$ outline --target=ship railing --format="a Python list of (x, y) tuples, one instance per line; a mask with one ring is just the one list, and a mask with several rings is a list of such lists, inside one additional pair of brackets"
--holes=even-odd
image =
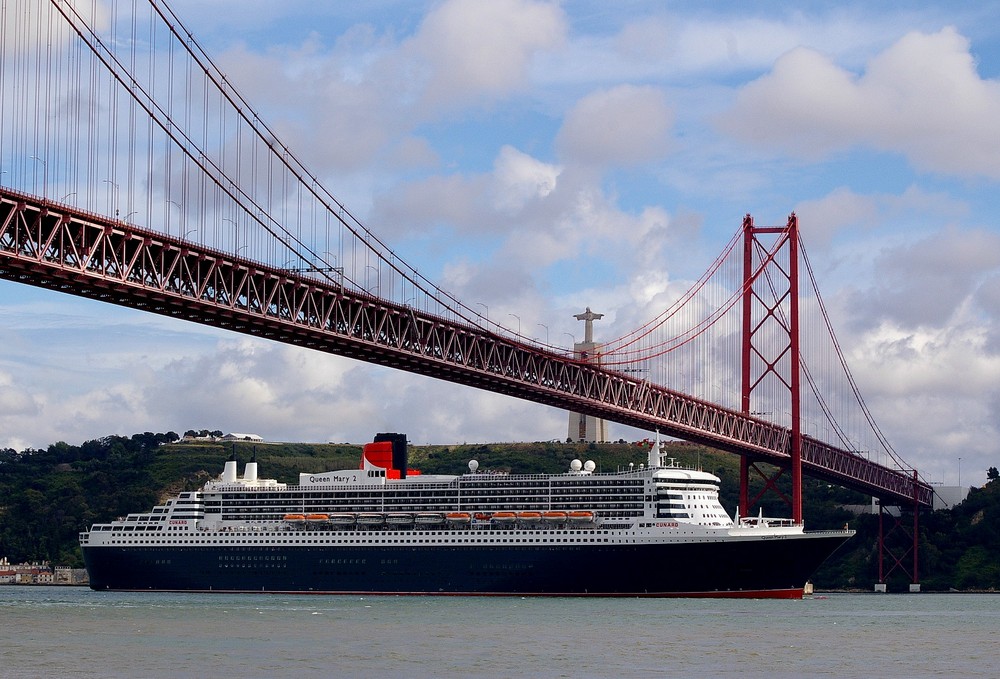
[(789, 518), (763, 517), (741, 517), (737, 526), (742, 528), (763, 527), (794, 527), (798, 525), (793, 519)]
[(543, 481), (555, 478), (562, 479), (566, 477), (577, 479), (598, 476), (606, 477), (611, 476), (634, 476), (641, 472), (646, 472), (656, 467), (641, 467), (637, 464), (633, 469), (625, 468), (614, 471), (577, 472), (567, 471), (553, 473), (505, 473), (501, 474), (487, 471), (467, 472), (458, 477), (464, 481), (473, 480), (493, 481), (500, 477), (511, 483), (516, 483), (529, 480), (538, 480)]
[(842, 536), (846, 534), (852, 535), (856, 533), (855, 529), (851, 529), (846, 526), (840, 529), (830, 529), (811, 531), (805, 531), (806, 535), (819, 537), (820, 536)]

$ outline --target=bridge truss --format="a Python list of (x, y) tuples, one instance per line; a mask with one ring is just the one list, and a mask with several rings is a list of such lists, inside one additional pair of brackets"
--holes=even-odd
[(0, 278), (213, 326), (446, 380), (590, 415), (703, 444), (788, 469), (793, 461), (793, 440), (801, 440), (800, 460), (804, 473), (882, 498), (882, 502), (931, 506), (932, 488), (907, 472), (884, 467), (852, 451), (841, 449), (790, 429), (578, 358), (564, 355), (457, 320), (452, 320), (369, 294), (346, 280), (314, 280), (294, 270), (282, 269), (64, 205), (0, 187)]

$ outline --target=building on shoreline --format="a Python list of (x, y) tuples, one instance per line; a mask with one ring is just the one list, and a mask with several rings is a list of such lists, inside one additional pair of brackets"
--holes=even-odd
[(53, 573), (53, 584), (62, 585), (72, 585), (79, 586), (89, 584), (87, 572), (85, 568), (73, 568), (62, 566), (55, 566)]
[(10, 564), (5, 556), (0, 561), (0, 584), (53, 584), (54, 580), (53, 570), (48, 562), (32, 563)]
[(0, 585), (8, 584), (35, 585), (88, 585), (88, 579), (86, 569), (61, 566), (52, 567), (47, 561), (15, 564), (10, 564), (6, 557), (0, 557)]

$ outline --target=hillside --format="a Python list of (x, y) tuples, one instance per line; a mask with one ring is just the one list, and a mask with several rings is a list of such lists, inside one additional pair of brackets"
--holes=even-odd
[[(77, 542), (78, 531), (91, 524), (147, 509), (182, 490), (193, 490), (221, 472), (224, 461), (234, 452), (244, 462), (256, 453), (261, 475), (293, 484), (300, 472), (312, 473), (357, 466), (361, 451), (360, 445), (226, 442), (179, 443), (177, 435), (146, 433), (129, 437), (111, 436), (74, 446), (60, 442), (44, 450), (0, 451), (0, 553), (13, 561), (47, 560), (61, 565), (82, 566), (82, 558)], [(966, 502), (953, 510), (921, 514), (921, 579), (924, 591), (956, 589), (1000, 589), (1000, 482), (994, 481), (982, 489), (974, 489)], [(594, 460), (599, 471), (615, 470), (645, 461), (645, 449), (631, 444), (574, 444), (543, 442), (410, 447), (410, 467), (429, 473), (462, 473), (474, 457), (483, 469), (531, 473), (549, 473), (567, 470), (572, 459)], [(826, 563), (813, 580), (818, 588), (870, 590), (877, 578), (877, 519), (872, 516), (855, 517), (839, 507), (845, 504), (865, 504), (868, 497), (808, 478), (804, 482), (804, 513), (808, 529), (839, 528), (848, 522), (859, 534)], [(667, 445), (665, 452), (680, 464), (715, 473), (722, 481), (722, 503), (732, 515), (738, 498), (738, 457), (678, 441)], [(764, 502), (764, 515), (788, 515), (782, 500), (772, 493)], [(890, 578), (890, 590), (905, 589), (908, 582), (899, 573)]]

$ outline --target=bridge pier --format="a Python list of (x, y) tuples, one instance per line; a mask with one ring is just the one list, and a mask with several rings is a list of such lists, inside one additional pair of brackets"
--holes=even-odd
[[(905, 521), (901, 505), (898, 517), (894, 516), (891, 511), (887, 510), (880, 499), (879, 504), (878, 565), (878, 581), (875, 586), (875, 592), (887, 592), (887, 579), (894, 571), (898, 570), (905, 574), (910, 580), (908, 591), (912, 593), (920, 593), (919, 570), (919, 514), (920, 506), (915, 496), (913, 504), (912, 528), (908, 530)], [(895, 547), (886, 544), (893, 536), (900, 536)], [(917, 471), (913, 471), (914, 483), (918, 481)], [(906, 558), (910, 557), (911, 568), (907, 568)], [(886, 561), (891, 562), (886, 569)]]

